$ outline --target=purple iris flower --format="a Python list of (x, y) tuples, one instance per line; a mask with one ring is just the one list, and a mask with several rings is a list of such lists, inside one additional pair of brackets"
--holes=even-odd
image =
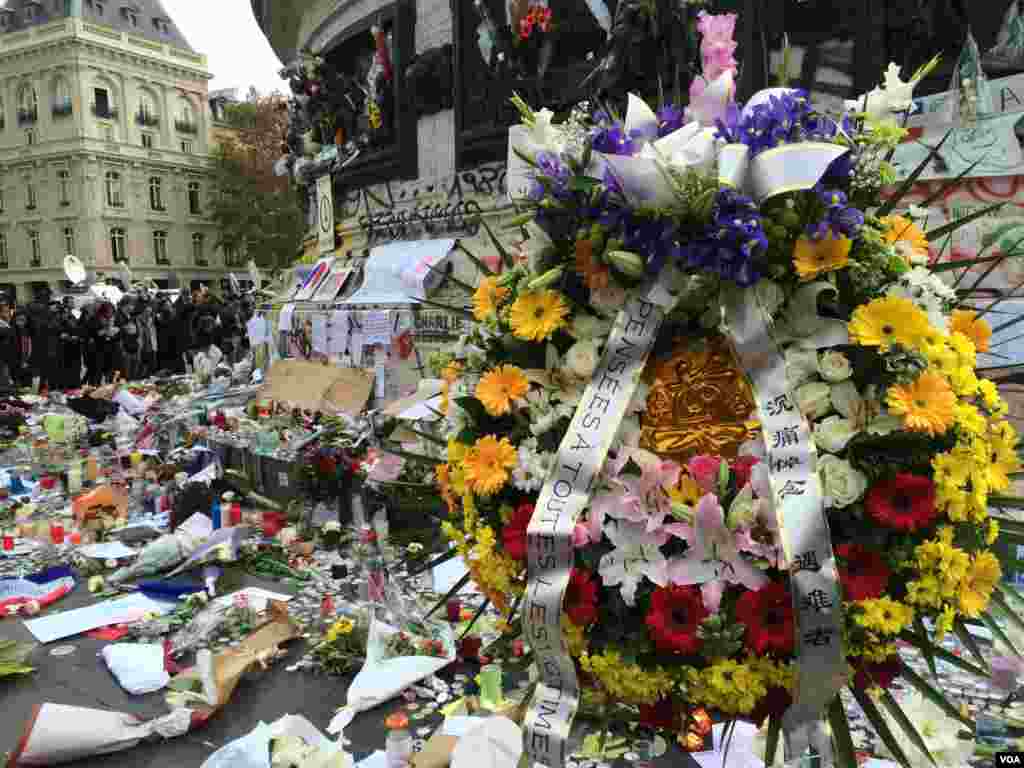
[(658, 138), (663, 137), (683, 127), (685, 123), (685, 113), (684, 109), (673, 105), (662, 106), (657, 112), (658, 126)]
[(571, 175), (570, 169), (556, 154), (549, 152), (539, 152), (536, 161), (539, 182), (555, 199), (564, 200), (570, 198), (572, 194), (569, 189), (569, 182)]
[(752, 200), (730, 189), (722, 189), (717, 196), (712, 222), (704, 236), (686, 242), (675, 250), (675, 256), (683, 266), (711, 271), (741, 286), (749, 286), (756, 282), (759, 276), (754, 260), (756, 256), (767, 248), (768, 242), (759, 210)]
[(617, 121), (597, 129), (592, 133), (592, 146), (595, 151), (612, 155), (633, 155), (639, 148), (636, 144), (633, 137), (625, 131), (624, 125)]

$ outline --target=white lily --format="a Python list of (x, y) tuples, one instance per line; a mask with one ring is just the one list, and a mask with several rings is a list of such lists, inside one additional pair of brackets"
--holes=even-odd
[(667, 560), (659, 548), (666, 541), (666, 534), (648, 533), (644, 524), (639, 524), (620, 521), (605, 526), (603, 531), (616, 549), (601, 557), (598, 569), (603, 584), (607, 586), (619, 585), (623, 600), (630, 606), (634, 606), (636, 591), (641, 581), (644, 577), (658, 586), (665, 586), (667, 582)]

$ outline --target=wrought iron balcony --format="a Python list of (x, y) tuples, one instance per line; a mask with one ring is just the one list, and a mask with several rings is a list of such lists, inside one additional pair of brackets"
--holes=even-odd
[(17, 121), (19, 126), (35, 124), (38, 119), (38, 111), (36, 107), (32, 107), (30, 108), (19, 108), (17, 112)]
[(193, 135), (198, 134), (198, 127), (196, 123), (179, 120), (175, 120), (175, 129), (178, 133), (189, 134)]
[(145, 127), (157, 127), (160, 123), (159, 117), (148, 112), (140, 111), (135, 115), (135, 120), (138, 125)]
[(119, 113), (116, 107), (96, 105), (98, 104), (92, 104), (92, 112), (97, 118), (115, 120), (118, 118)]

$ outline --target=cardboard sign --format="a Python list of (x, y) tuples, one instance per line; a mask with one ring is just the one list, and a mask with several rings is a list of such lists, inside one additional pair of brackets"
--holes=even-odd
[(259, 395), (259, 399), (269, 399), (292, 404), (303, 409), (320, 410), (331, 413), (342, 412), (352, 416), (358, 415), (364, 408), (371, 392), (373, 381), (373, 374), (359, 369), (335, 367), (318, 363), (299, 360), (282, 360), (271, 366)]

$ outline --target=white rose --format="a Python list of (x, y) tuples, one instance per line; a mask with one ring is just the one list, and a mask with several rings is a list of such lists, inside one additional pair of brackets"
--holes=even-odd
[(597, 367), (599, 360), (597, 345), (591, 341), (578, 341), (568, 350), (565, 356), (565, 365), (573, 375), (580, 379), (589, 381)]
[(607, 321), (593, 315), (581, 313), (574, 317), (570, 331), (571, 335), (578, 340), (585, 340), (597, 338), (603, 338), (608, 335), (610, 329)]
[(831, 388), (830, 398), (835, 409), (843, 416), (847, 418), (851, 418), (863, 408), (864, 401), (860, 395), (855, 384), (850, 379), (837, 384)]
[(809, 382), (797, 388), (795, 394), (800, 411), (810, 419), (817, 420), (832, 411), (831, 388), (826, 382)]
[(833, 414), (815, 426), (813, 435), (816, 445), (823, 450), (832, 453), (838, 453), (842, 451), (853, 437), (858, 433), (852, 421)]
[(846, 460), (830, 455), (826, 455), (818, 458), (818, 471), (822, 482), (824, 493), (828, 499), (826, 503), (835, 508), (845, 508), (862, 498), (868, 487), (867, 478)]
[(833, 350), (829, 350), (822, 353), (818, 359), (818, 371), (825, 380), (831, 383), (837, 383), (849, 379), (852, 375), (852, 366), (849, 360), (844, 353)]
[(812, 379), (817, 373), (818, 367), (817, 354), (816, 350), (791, 347), (785, 351), (785, 364), (787, 381), (791, 387), (796, 387)]

